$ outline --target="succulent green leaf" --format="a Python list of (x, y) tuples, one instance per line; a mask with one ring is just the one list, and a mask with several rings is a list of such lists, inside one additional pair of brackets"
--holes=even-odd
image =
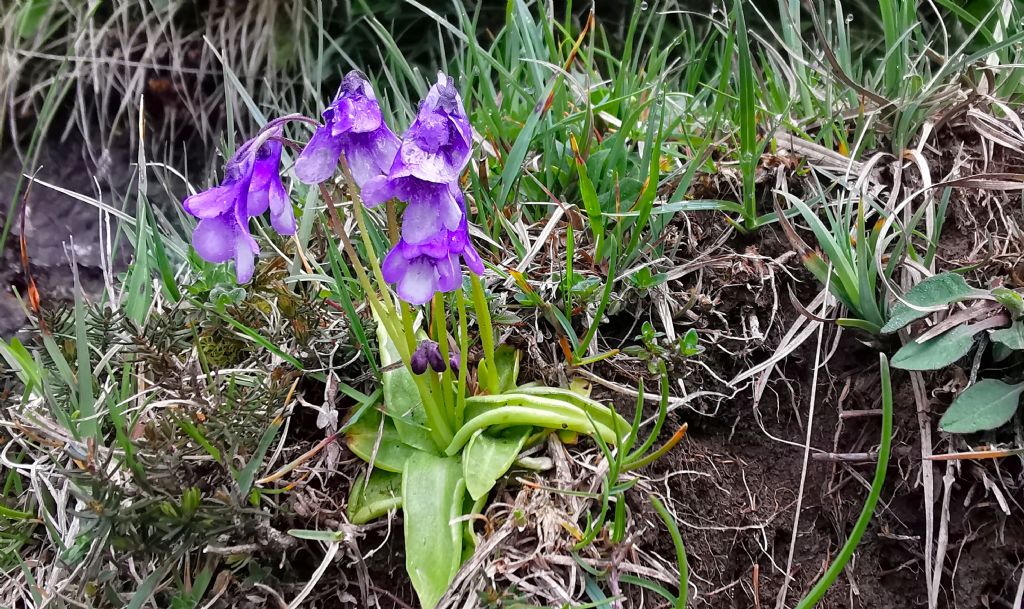
[(974, 291), (965, 281), (962, 276), (954, 273), (942, 273), (923, 280), (911, 288), (902, 298), (907, 302), (899, 301), (894, 305), (889, 319), (882, 329), (882, 333), (887, 334), (894, 333), (908, 324), (929, 314), (929, 311), (912, 308), (905, 303), (924, 308), (946, 305), (970, 298)]
[(950, 330), (939, 336), (922, 343), (910, 342), (903, 346), (892, 358), (892, 365), (898, 369), (920, 371), (937, 369), (942, 368), (953, 363), (968, 353), (973, 346), (975, 330), (970, 326), (963, 325)]
[(499, 381), (499, 385), (501, 392), (506, 392), (514, 390), (517, 386), (520, 364), (520, 351), (508, 345), (502, 345), (497, 347), (495, 355), (495, 367)]
[(460, 460), (456, 458), (441, 458), (425, 453), (416, 453), (406, 464), (402, 477), (402, 489), (406, 562), (406, 568), (423, 609), (433, 609), (444, 594), (459, 568), (462, 558), (462, 523), (459, 519), (464, 505), (465, 487)]
[(363, 524), (375, 519), (402, 505), (402, 491), (401, 474), (374, 468), (365, 484), (363, 475), (359, 476), (353, 483), (347, 507), (347, 513), (352, 524)]
[(1024, 383), (1012, 385), (993, 379), (984, 379), (971, 386), (957, 397), (940, 420), (939, 427), (944, 432), (963, 434), (992, 429), (1002, 426), (1012, 418), (1017, 409), (1021, 393), (1024, 392)]
[(532, 431), (532, 427), (525, 426), (512, 428), (500, 434), (491, 433), (487, 430), (480, 430), (471, 438), (463, 453), (463, 469), (467, 490), (474, 501), (484, 497), (494, 486), (498, 479), (508, 471)]
[[(386, 471), (399, 473), (403, 471), (406, 461), (413, 455), (420, 451), (403, 442), (391, 418), (386, 418), (381, 428), (382, 413), (372, 408), (355, 422), (348, 426), (345, 436), (345, 442), (351, 451), (366, 462)], [(378, 434), (380, 434), (380, 440), (378, 445)], [(376, 446), (376, 454), (373, 453)]]
[[(615, 429), (621, 435), (627, 435), (632, 424), (613, 409), (590, 398), (586, 395), (575, 390), (549, 387), (538, 385), (519, 387), (515, 393), (557, 400), (576, 406), (586, 412), (598, 422), (611, 429)], [(488, 404), (497, 407), (506, 402), (502, 396), (475, 396), (472, 401), (484, 409), (488, 408)], [(515, 397), (511, 394), (504, 397)]]

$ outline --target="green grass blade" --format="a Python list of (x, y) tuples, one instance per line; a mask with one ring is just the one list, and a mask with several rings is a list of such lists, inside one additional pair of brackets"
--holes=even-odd
[(879, 355), (882, 392), (882, 409), (883, 413), (881, 438), (875, 473), (869, 494), (861, 513), (848, 539), (824, 575), (798, 604), (796, 609), (810, 609), (816, 606), (826, 592), (840, 575), (856, 549), (868, 525), (872, 518), (884, 484), (890, 455), (893, 424), (893, 411), (892, 392), (888, 360), (884, 354)]
[(675, 609), (685, 609), (688, 601), (688, 560), (684, 544), (679, 530), (675, 520), (658, 497), (652, 495), (651, 500), (654, 508), (667, 527), (675, 548), (680, 581), (679, 588), (679, 595), (676, 599), (674, 605)]

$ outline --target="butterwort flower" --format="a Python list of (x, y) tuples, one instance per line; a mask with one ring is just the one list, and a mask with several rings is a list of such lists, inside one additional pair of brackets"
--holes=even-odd
[(381, 176), (361, 185), (363, 202), (372, 207), (394, 197), (407, 202), (402, 230), (404, 239), (411, 244), (423, 243), (443, 229), (456, 230), (462, 217), (458, 179), (470, 159), (472, 131), (460, 97), (452, 79), (440, 73), (437, 81), (421, 104), (416, 119), (403, 136), (400, 148), (387, 176)]
[(278, 140), (267, 140), (256, 152), (252, 178), (250, 185), (247, 206), (249, 216), (262, 215), (269, 207), (271, 224), (275, 231), (282, 235), (293, 235), (297, 229), (292, 207), (280, 176), (280, 165), (283, 145)]
[(456, 230), (464, 216), (462, 202), (463, 196), (456, 182), (448, 183), (436, 183), (423, 181), (416, 178), (401, 178), (394, 180), (371, 180), (362, 190), (363, 201), (370, 207), (395, 197), (407, 203), (403, 215), (402, 236), (405, 241), (411, 244), (419, 244), (427, 242), (446, 230)]
[(221, 263), (234, 259), (238, 283), (246, 283), (252, 278), (255, 256), (261, 251), (249, 231), (249, 219), (270, 209), (273, 228), (283, 234), (292, 234), (295, 230), (295, 222), (290, 202), (279, 175), (281, 143), (270, 138), (280, 134), (280, 126), (271, 126), (258, 137), (243, 143), (225, 165), (225, 175), (220, 185), (186, 198), (182, 206), (190, 214), (200, 219), (192, 235), (193, 246), (200, 257), (209, 262)]
[(452, 78), (439, 72), (437, 83), (432, 86), (425, 99), (421, 103), (415, 120), (403, 136), (400, 149), (390, 172), (390, 179), (413, 177), (424, 181), (436, 183), (456, 182), (469, 161), (472, 142), (472, 130), (460, 96)]
[(428, 366), (437, 373), (443, 372), (446, 368), (446, 363), (440, 351), (439, 346), (436, 342), (429, 340), (423, 340), (419, 344), (411, 356), (410, 361), (410, 366), (414, 374), (423, 374), (426, 370)]
[(382, 264), (382, 273), (386, 282), (395, 284), (399, 297), (410, 304), (419, 305), (428, 302), (436, 292), (449, 292), (458, 289), (462, 283), (461, 260), (474, 274), (481, 275), (485, 272), (482, 260), (470, 241), (465, 215), (455, 231), (442, 230), (423, 243), (411, 244), (403, 237), (387, 255)]
[(352, 71), (345, 76), (337, 96), (323, 113), (324, 125), (318, 128), (296, 161), (294, 169), (296, 175), (303, 183), (316, 184), (329, 179), (335, 172), (340, 156), (344, 152), (353, 177), (360, 190), (371, 179), (387, 174), (392, 165), (400, 146), (400, 140), (384, 122), (379, 104), (369, 83), (358, 71)]

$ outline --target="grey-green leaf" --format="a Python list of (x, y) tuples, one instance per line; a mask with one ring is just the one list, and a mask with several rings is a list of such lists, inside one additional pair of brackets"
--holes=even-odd
[(465, 492), (465, 484), (459, 459), (438, 457), (425, 453), (416, 453), (406, 464), (402, 477), (402, 483), (406, 568), (423, 609), (433, 609), (444, 594), (459, 568), (462, 557), (462, 522), (458, 519), (462, 514)]
[(474, 501), (486, 495), (493, 487), (499, 478), (506, 473), (512, 465), (530, 434), (532, 428), (527, 426), (513, 428), (501, 434), (492, 434), (485, 430), (478, 431), (468, 443), (463, 456), (463, 467), (467, 490)]
[(975, 330), (971, 326), (961, 325), (923, 343), (911, 342), (903, 346), (892, 358), (892, 365), (898, 369), (919, 371), (940, 369), (955, 362), (968, 353), (973, 346)]
[(375, 519), (401, 506), (402, 500), (401, 474), (374, 468), (371, 473), (368, 481), (364, 483), (364, 477), (360, 476), (353, 483), (347, 507), (347, 514), (353, 524), (363, 524)]
[(1000, 344), (1012, 350), (1024, 350), (1024, 322), (1019, 320), (1013, 322), (1010, 327), (996, 330), (990, 333), (990, 337), (993, 342)]
[(1024, 297), (1019, 293), (1003, 286), (992, 289), (992, 296), (1010, 312), (1012, 319), (1020, 319), (1024, 314)]
[[(961, 276), (954, 273), (942, 273), (925, 279), (914, 286), (903, 296), (904, 300), (915, 306), (924, 308), (945, 305), (967, 299), (975, 292)], [(912, 322), (929, 314), (929, 311), (923, 311), (912, 308), (902, 301), (898, 301), (892, 309), (889, 319), (882, 329), (882, 333), (887, 334), (895, 332)]]
[(971, 386), (957, 397), (940, 420), (939, 426), (942, 431), (961, 434), (970, 433), (997, 428), (1009, 421), (1013, 416), (1018, 406), (1020, 396), (1024, 389), (1024, 384), (1011, 385), (995, 379), (984, 379)]

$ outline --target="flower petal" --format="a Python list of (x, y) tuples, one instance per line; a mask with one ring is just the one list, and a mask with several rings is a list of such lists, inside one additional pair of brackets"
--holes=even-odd
[(360, 193), (363, 203), (369, 207), (374, 207), (394, 197), (393, 188), (390, 180), (384, 174), (373, 178), (364, 183), (360, 188)]
[(271, 213), (271, 224), (275, 231), (282, 235), (291, 235), (295, 233), (296, 229), (296, 224), (293, 210), (291, 202), (283, 185), (279, 177), (276, 180), (272, 181), (268, 190), (269, 205)]
[(269, 208), (271, 195), (270, 190), (275, 185), (283, 189), (280, 178), (280, 162), (282, 150), (282, 145), (279, 141), (269, 140), (257, 151), (248, 190), (247, 207), (247, 213), (251, 216), (262, 215)]
[(238, 283), (243, 284), (248, 283), (253, 276), (255, 263), (255, 255), (259, 252), (258, 247), (254, 250), (250, 244), (251, 238), (247, 239), (242, 235), (238, 235), (234, 242), (234, 253), (236, 272), (236, 278)]
[(201, 218), (213, 218), (227, 212), (239, 199), (244, 192), (244, 182), (234, 182), (211, 188), (186, 198), (183, 202), (183, 207), (189, 214)]
[(366, 133), (378, 130), (383, 122), (380, 107), (368, 83), (363, 95), (353, 96), (348, 110), (350, 129), (352, 133)]
[(439, 207), (439, 213), (443, 223), (446, 228), (453, 231), (459, 228), (465, 216), (462, 208), (453, 196), (450, 189), (444, 189), (438, 193), (439, 197), (438, 203)]
[(463, 259), (467, 267), (476, 275), (481, 276), (484, 274), (485, 270), (483, 262), (479, 254), (472, 244), (468, 242), (462, 252)]
[(459, 288), (461, 284), (461, 270), (458, 264), (458, 255), (451, 255), (440, 259), (435, 262), (435, 267), (438, 277), (438, 284), (439, 291), (446, 292), (450, 292)]
[(335, 172), (342, 149), (342, 137), (331, 135), (329, 126), (318, 128), (299, 156), (295, 163), (294, 169), (296, 177), (301, 181), (307, 184), (318, 184), (330, 178)]
[(426, 258), (421, 257), (411, 262), (397, 285), (398, 296), (410, 304), (417, 305), (424, 304), (430, 300), (436, 290), (436, 278), (434, 265)]
[(441, 151), (431, 153), (422, 149), (407, 138), (402, 144), (399, 155), (403, 161), (404, 170), (392, 173), (393, 177), (413, 176), (425, 181), (437, 183), (447, 183), (457, 180), (462, 168), (450, 164), (445, 154)]
[(234, 252), (235, 232), (231, 218), (227, 214), (218, 217), (202, 219), (196, 226), (192, 235), (192, 244), (197, 253), (202, 259), (212, 263), (222, 263), (233, 258)]
[(434, 237), (442, 227), (441, 217), (437, 205), (421, 200), (415, 200), (407, 206), (402, 223), (402, 236), (409, 244), (417, 244), (422, 243)]
[(385, 281), (389, 283), (396, 283), (401, 280), (408, 266), (408, 262), (403, 253), (403, 242), (399, 241), (388, 253), (383, 260), (381, 270)]
[(361, 188), (369, 180), (388, 173), (397, 153), (400, 143), (397, 137), (387, 129), (381, 129), (372, 133), (366, 134), (355, 133), (345, 136), (343, 150), (355, 183)]

